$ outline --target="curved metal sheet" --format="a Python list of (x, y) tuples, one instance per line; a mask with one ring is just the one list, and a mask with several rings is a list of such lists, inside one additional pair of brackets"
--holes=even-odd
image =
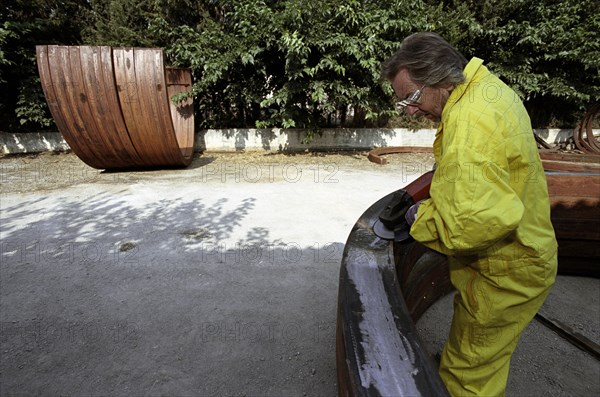
[(431, 359), (424, 351), (417, 332), (403, 298), (395, 267), (393, 248), (389, 241), (382, 240), (373, 233), (372, 227), (393, 194), (391, 194), (378, 201), (362, 215), (353, 228), (346, 244), (340, 272), (337, 355), (340, 395), (359, 396), (389, 396), (393, 395), (428, 396), (441, 396), (448, 395)]
[(68, 47), (60, 46), (37, 47), (38, 62), (38, 68), (49, 107), (58, 127), (66, 141), (74, 152), (87, 164), (95, 168), (101, 166), (101, 160), (92, 149), (95, 144), (90, 137), (77, 110), (76, 91), (79, 83), (72, 78), (70, 60)]
[(95, 168), (108, 169), (171, 166), (187, 166), (191, 162), (194, 144), (194, 125), (193, 102), (191, 98), (179, 104), (173, 104), (170, 99), (173, 94), (188, 91), (191, 87), (191, 72), (186, 69), (164, 69), (161, 49), (125, 48), (113, 48), (104, 46), (37, 46), (38, 69), (47, 101), (58, 128), (71, 148), (80, 159)]
[(94, 124), (96, 133), (104, 138), (105, 149), (103, 151), (110, 152), (115, 158), (109, 161), (112, 166), (118, 168), (130, 166), (143, 166), (144, 163), (135, 148), (132, 142), (123, 119), (117, 96), (112, 60), (112, 48), (105, 46), (100, 47), (80, 47), (80, 51), (83, 76), (83, 82), (88, 100), (90, 113), (90, 119)]
[(559, 273), (584, 275), (596, 277), (600, 277), (600, 267), (597, 260), (600, 256), (600, 203), (600, 173), (564, 173), (546, 172), (551, 204), (551, 217), (559, 246), (558, 252), (559, 258)]
[(574, 132), (574, 142), (576, 147), (584, 153), (596, 154), (600, 154), (600, 144), (594, 136), (592, 127), (594, 118), (600, 111), (600, 103), (596, 103), (591, 105), (580, 124), (576, 128)]
[[(184, 158), (191, 158), (194, 147), (194, 116), (193, 99), (190, 97), (184, 101), (176, 104), (169, 100), (170, 112), (178, 145)], [(192, 85), (191, 74), (186, 69), (176, 68), (165, 68), (165, 72), (167, 88), (167, 97), (171, 99), (174, 95), (189, 91)]]

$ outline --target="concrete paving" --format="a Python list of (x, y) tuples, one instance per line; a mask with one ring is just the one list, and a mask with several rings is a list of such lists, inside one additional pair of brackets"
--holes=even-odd
[[(72, 154), (10, 157), (0, 158), (0, 395), (225, 396), (333, 396), (337, 394), (335, 371), (335, 324), (339, 267), (346, 238), (355, 221), (375, 200), (409, 183), (434, 163), (430, 154), (393, 155), (385, 167), (369, 163), (363, 153), (307, 155), (226, 154), (204, 153), (186, 169), (109, 173), (88, 168)], [(548, 392), (530, 379), (535, 374), (545, 379), (536, 357), (547, 348), (525, 341), (527, 359), (515, 373), (519, 382), (514, 395), (544, 395)], [(583, 376), (576, 381), (588, 385), (574, 394), (568, 382), (557, 380), (559, 386), (544, 382), (545, 386), (562, 392), (550, 395), (599, 394), (598, 383)], [(432, 331), (420, 324), (434, 352), (443, 337), (447, 311), (442, 302)], [(598, 301), (580, 292), (579, 302), (593, 303), (590, 315), (598, 317)], [(596, 279), (586, 289), (575, 288), (598, 297), (600, 288)], [(597, 361), (583, 374), (600, 376)], [(577, 369), (580, 357), (572, 354), (568, 367)], [(552, 350), (562, 360), (564, 350)]]
[[(507, 396), (528, 396), (553, 397), (568, 396), (591, 397), (600, 395), (600, 361), (587, 352), (579, 349), (545, 326), (536, 317), (523, 332), (511, 361), (511, 368), (507, 385)], [(557, 281), (539, 312), (565, 325), (575, 332), (597, 343), (600, 339), (600, 279), (570, 276), (558, 276)], [(435, 356), (441, 352), (449, 331), (451, 322), (453, 293), (436, 302), (416, 324), (428, 352)]]
[(346, 237), (362, 212), (382, 196), (407, 184), (433, 163), (430, 154), (410, 157), (385, 167), (369, 163), (363, 153), (327, 156), (201, 155), (187, 169), (113, 173), (99, 172), (84, 165), (73, 155), (0, 158), (2, 184), (0, 208), (1, 212), (0, 395), (56, 395), (331, 396), (337, 393), (335, 370), (335, 324), (339, 266)]

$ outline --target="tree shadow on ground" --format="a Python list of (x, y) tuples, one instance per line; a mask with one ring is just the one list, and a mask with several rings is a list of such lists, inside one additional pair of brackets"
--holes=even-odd
[(244, 235), (237, 229), (256, 206), (252, 196), (235, 202), (225, 198), (211, 204), (201, 199), (140, 197), (133, 202), (126, 192), (110, 193), (106, 191), (83, 200), (52, 194), (2, 207), (2, 223), (0, 269), (0, 327), (2, 390), (7, 393), (38, 394), (129, 395), (132, 390), (145, 395), (237, 395), (243, 393), (261, 395), (299, 394), (328, 395), (335, 394), (335, 302), (338, 271), (343, 245), (338, 243), (309, 247), (278, 241), (261, 225), (251, 227)]

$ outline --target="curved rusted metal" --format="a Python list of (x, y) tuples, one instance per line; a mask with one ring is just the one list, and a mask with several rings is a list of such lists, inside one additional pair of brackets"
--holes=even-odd
[[(593, 172), (600, 173), (600, 155), (596, 154), (567, 153), (549, 149), (540, 149), (539, 153), (545, 170), (550, 171), (581, 172)], [(372, 162), (382, 165), (387, 164), (387, 160), (382, 156), (391, 154), (408, 153), (433, 153), (432, 147), (423, 147), (403, 146), (401, 147), (384, 147), (373, 149), (368, 153), (368, 159)]]
[(44, 46), (36, 46), (39, 75), (48, 105), (58, 128), (74, 153), (84, 162), (94, 168), (105, 169), (176, 166), (187, 166), (191, 163), (194, 145), (194, 123), (193, 102), (191, 98), (176, 105), (169, 99), (175, 94), (187, 91), (192, 87), (191, 72), (187, 69), (164, 68), (162, 50), (138, 48), (113, 48), (106, 46)]
[[(545, 170), (550, 171), (556, 171), (580, 173), (600, 173), (600, 156), (596, 155), (567, 154), (551, 152), (553, 153), (548, 153), (541, 151), (540, 156)], [(590, 157), (594, 157), (591, 159), (586, 159)], [(568, 159), (569, 156), (573, 159)]]
[[(426, 248), (415, 241), (395, 242), (383, 241), (374, 234), (372, 228), (393, 193), (373, 204), (359, 219), (352, 229), (345, 247), (340, 274), (336, 346), (339, 396), (384, 396), (388, 395), (439, 396), (448, 395), (435, 366), (424, 351), (414, 324), (435, 301), (452, 290), (445, 257)], [(546, 171), (552, 209), (552, 220), (559, 245), (559, 273), (600, 277), (600, 269), (597, 264), (600, 257), (600, 231), (597, 227), (600, 220), (600, 173), (569, 173)], [(412, 199), (417, 200), (422, 198), (424, 183), (430, 183), (431, 174), (427, 174), (405, 188), (409, 192), (420, 192)]]
[[(374, 203), (360, 218), (352, 230), (345, 247), (340, 275), (338, 303), (337, 344), (337, 359), (339, 394), (343, 396), (441, 396), (448, 395), (431, 359), (423, 349), (415, 327), (404, 300), (394, 263), (393, 245), (388, 241), (382, 240), (373, 233), (372, 227), (394, 193)], [(423, 181), (420, 180), (407, 187), (422, 191)]]
[(600, 255), (600, 207), (600, 173), (575, 173), (553, 172), (546, 172), (552, 210), (551, 215), (559, 247), (559, 273), (600, 277), (600, 266), (598, 266)]
[(372, 162), (382, 165), (387, 164), (387, 160), (381, 156), (389, 154), (406, 153), (432, 153), (433, 151), (431, 147), (409, 146), (399, 146), (395, 147), (383, 147), (372, 149), (368, 154), (368, 159)]
[(600, 154), (600, 144), (593, 134), (593, 120), (600, 112), (600, 103), (597, 103), (590, 106), (581, 122), (575, 130), (573, 135), (575, 146), (584, 153), (593, 154)]

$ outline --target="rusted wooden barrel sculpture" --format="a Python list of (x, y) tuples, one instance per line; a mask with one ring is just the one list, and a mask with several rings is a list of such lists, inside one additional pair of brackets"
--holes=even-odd
[[(350, 233), (345, 248), (340, 271), (336, 347), (339, 396), (376, 396), (399, 395), (422, 396), (448, 396), (447, 392), (437, 373), (437, 367), (424, 350), (414, 324), (432, 304), (452, 290), (445, 256), (436, 253), (413, 240), (398, 242), (383, 240), (376, 235), (372, 228), (393, 196), (393, 192), (373, 204), (358, 220)], [(600, 277), (599, 257), (600, 233), (597, 226), (600, 221), (600, 172), (578, 173), (554, 172), (546, 170), (552, 209), (551, 215), (559, 246), (559, 273)], [(426, 186), (430, 183), (432, 175), (427, 173), (403, 189), (415, 200), (421, 199)], [(592, 354), (599, 355), (598, 345), (588, 346)], [(580, 347), (579, 342), (570, 341)]]
[(191, 89), (191, 74), (188, 69), (168, 68), (163, 67), (163, 54), (161, 49), (129, 48), (114, 48), (106, 46), (43, 46), (36, 47), (39, 73), (45, 96), (56, 125), (75, 154), (89, 166), (100, 169), (111, 169), (157, 167), (180, 167), (189, 165), (192, 159), (194, 144), (194, 125), (193, 98), (174, 105), (170, 98), (174, 95)]

